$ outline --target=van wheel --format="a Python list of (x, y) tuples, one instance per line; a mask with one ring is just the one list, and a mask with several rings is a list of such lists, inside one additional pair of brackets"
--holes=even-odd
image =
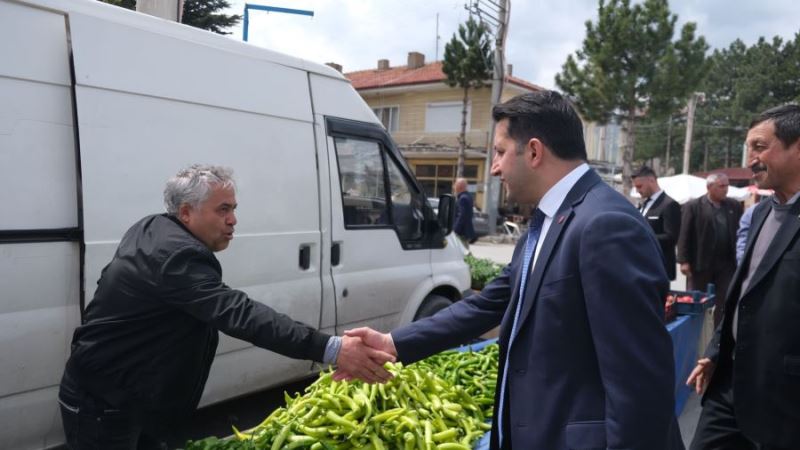
[(451, 305), (452, 303), (448, 298), (434, 294), (430, 294), (423, 302), (419, 308), (413, 320), (416, 321), (433, 315), (439, 311)]

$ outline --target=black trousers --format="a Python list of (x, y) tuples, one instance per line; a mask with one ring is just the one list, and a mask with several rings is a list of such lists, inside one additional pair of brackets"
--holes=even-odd
[(790, 450), (754, 442), (748, 438), (739, 430), (734, 409), (732, 376), (730, 367), (718, 367), (723, 371), (715, 376), (715, 382), (704, 398), (703, 407), (695, 434), (689, 450)]
[(62, 380), (59, 396), (59, 401), (67, 448), (71, 450), (167, 450), (167, 445), (158, 439), (148, 435), (132, 414), (115, 409), (103, 400), (95, 398), (66, 380)]

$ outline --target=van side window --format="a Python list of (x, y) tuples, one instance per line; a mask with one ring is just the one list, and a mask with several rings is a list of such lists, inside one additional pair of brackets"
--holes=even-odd
[(379, 144), (375, 142), (350, 138), (336, 137), (335, 144), (339, 168), (344, 219), (345, 225), (358, 227), (369, 226), (388, 226), (388, 215), (386, 203), (385, 182), (382, 156)]
[(423, 227), (424, 219), (420, 195), (414, 195), (414, 191), (409, 187), (408, 183), (400, 170), (392, 159), (388, 157), (386, 157), (389, 176), (392, 218), (401, 240), (416, 240), (423, 237)]

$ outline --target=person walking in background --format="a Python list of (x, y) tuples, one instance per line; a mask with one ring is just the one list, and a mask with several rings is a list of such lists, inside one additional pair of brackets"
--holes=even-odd
[(700, 359), (687, 381), (699, 394), (707, 390), (703, 398), (703, 406), (691, 450), (795, 450), (800, 448), (800, 328), (800, 305), (797, 300), (800, 289), (800, 152), (800, 105), (785, 105), (765, 111), (751, 123), (746, 140), (749, 164), (754, 173), (753, 177), (760, 189), (774, 189), (774, 195), (757, 204), (754, 210), (743, 259), (737, 271), (727, 297), (724, 318), (708, 347), (704, 358)]
[(642, 199), (638, 209), (647, 220), (655, 234), (661, 248), (664, 265), (669, 279), (673, 281), (676, 277), (676, 262), (675, 247), (679, 237), (681, 222), (681, 206), (660, 188), (655, 172), (647, 166), (643, 166), (632, 175), (633, 184)]
[(457, 178), (454, 184), (454, 191), (457, 196), (457, 205), (453, 229), (466, 248), (469, 248), (469, 244), (474, 242), (477, 237), (474, 227), (473, 220), (473, 201), (471, 196), (467, 191), (467, 181), (463, 178)]
[[(541, 91), (518, 96), (494, 108), (495, 134), (492, 174), (501, 178), (509, 201), (535, 205), (526, 236), (518, 242), (511, 263), (479, 293), (457, 302), (433, 316), (385, 334), (364, 327), (344, 333), (363, 338), (366, 344), (397, 356), (403, 363), (410, 363), (470, 340), (500, 324), (500, 356), (490, 449), (543, 450), (592, 449), (670, 450), (683, 448), (674, 414), (674, 367), (672, 343), (664, 325), (663, 303), (668, 291), (668, 282), (658, 249), (658, 242), (645, 220), (625, 198), (609, 186), (588, 166), (581, 120), (566, 98), (553, 91)], [(345, 370), (334, 375), (338, 380), (349, 377)]]
[(707, 176), (707, 195), (692, 200), (683, 205), (681, 226), (677, 249), (677, 258), (682, 273), (687, 276), (687, 289), (705, 291), (709, 282), (716, 286), (716, 299), (714, 317), (714, 327), (718, 325), (722, 317), (725, 298), (728, 286), (736, 269), (735, 245), (739, 219), (743, 213), (740, 202), (726, 198), (729, 185), (728, 177), (720, 172)]

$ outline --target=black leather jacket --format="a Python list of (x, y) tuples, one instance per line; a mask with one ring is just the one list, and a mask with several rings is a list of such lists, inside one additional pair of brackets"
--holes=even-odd
[(73, 384), (116, 408), (129, 411), (140, 418), (147, 428), (186, 415), (197, 406), (206, 381), (218, 342), (218, 331), (293, 358), (321, 361), (329, 336), (249, 298), (244, 292), (232, 289), (222, 282), (221, 266), (212, 252), (175, 218), (167, 215), (152, 215), (140, 220), (126, 232), (112, 260), (103, 270), (94, 299), (87, 307), (83, 323), (74, 333), (72, 351), (62, 382), (62, 393), (66, 383)]

